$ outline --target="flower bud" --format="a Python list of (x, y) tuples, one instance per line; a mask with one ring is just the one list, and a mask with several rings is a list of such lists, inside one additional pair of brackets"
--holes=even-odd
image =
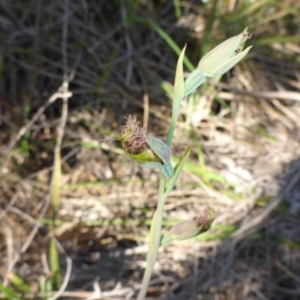
[(171, 228), (167, 234), (162, 237), (161, 245), (166, 245), (173, 241), (178, 240), (185, 240), (196, 236), (207, 231), (211, 226), (216, 216), (215, 212), (208, 206), (202, 214), (189, 221), (185, 221), (175, 225)]
[(120, 127), (121, 135), (120, 140), (122, 146), (124, 150), (129, 156), (135, 160), (143, 167), (154, 169), (157, 168), (161, 169), (165, 176), (169, 179), (173, 176), (174, 172), (173, 168), (170, 161), (171, 157), (171, 151), (169, 147), (162, 141), (157, 138), (148, 135), (148, 132), (146, 128), (141, 127), (140, 123), (136, 119), (136, 117), (128, 116), (127, 120), (125, 125)]
[(228, 39), (213, 49), (203, 57), (200, 61), (198, 65), (198, 69), (207, 77), (211, 77), (211, 78), (219, 76), (223, 74), (233, 67), (236, 64), (248, 53), (252, 46), (249, 47), (243, 51), (242, 50), (244, 46), (246, 40), (250, 38), (247, 27), (242, 33), (233, 37)]

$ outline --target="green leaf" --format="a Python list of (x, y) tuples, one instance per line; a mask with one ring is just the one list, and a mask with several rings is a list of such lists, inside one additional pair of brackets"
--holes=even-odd
[(167, 163), (161, 166), (161, 170), (165, 176), (166, 178), (170, 180), (174, 175), (174, 170), (172, 165), (170, 161), (169, 163)]
[(174, 170), (172, 165), (171, 162), (169, 162), (163, 165), (161, 163), (155, 162), (141, 162), (143, 163), (139, 163), (139, 165), (145, 168), (152, 169), (157, 169), (157, 168), (161, 170), (161, 171), (168, 180), (172, 178), (174, 174)]
[(23, 293), (28, 293), (30, 292), (30, 288), (28, 284), (24, 281), (24, 279), (17, 275), (18, 274), (12, 273), (9, 275), (9, 279), (12, 284), (17, 288), (17, 290)]
[(175, 129), (176, 127), (180, 112), (181, 103), (185, 95), (185, 89), (183, 71), (183, 60), (186, 47), (186, 45), (181, 52), (177, 64), (175, 78), (174, 87), (174, 91), (172, 107), (172, 119), (167, 138), (167, 146), (171, 146)]
[(185, 91), (184, 81), (183, 66), (183, 60), (185, 52), (186, 46), (186, 44), (180, 54), (177, 64), (174, 86), (173, 111), (172, 112), (173, 118), (176, 117), (178, 118), (180, 111), (181, 102), (184, 97)]
[(0, 291), (10, 300), (21, 300), (23, 299), (19, 298), (15, 292), (7, 287), (4, 286), (1, 282), (0, 280)]
[(187, 96), (193, 92), (204, 82), (206, 78), (199, 68), (196, 69), (190, 73), (185, 82), (185, 91), (184, 96)]
[(170, 161), (172, 155), (171, 150), (168, 145), (161, 140), (155, 137), (151, 136), (147, 136), (146, 139), (147, 144), (148, 144), (155, 154), (165, 163), (171, 162)]
[(191, 150), (191, 146), (188, 146), (182, 157), (178, 163), (175, 167), (174, 171), (175, 171), (174, 175), (169, 181), (166, 185), (166, 189), (164, 194), (166, 198), (167, 196), (170, 192), (171, 192), (175, 185), (180, 175), (187, 160), (189, 156)]
[(50, 264), (52, 275), (52, 281), (54, 288), (59, 289), (62, 283), (61, 273), (60, 272), (60, 266), (59, 255), (57, 250), (56, 243), (54, 238), (53, 237), (50, 241)]
[(55, 218), (59, 207), (60, 201), (61, 188), (62, 176), (62, 172), (61, 167), (62, 163), (61, 161), (61, 157), (60, 152), (55, 158), (53, 174), (52, 181), (52, 191), (51, 204), (53, 216), (53, 218)]

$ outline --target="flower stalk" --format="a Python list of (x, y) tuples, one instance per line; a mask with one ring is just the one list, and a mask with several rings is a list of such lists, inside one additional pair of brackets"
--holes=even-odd
[(144, 300), (146, 295), (151, 276), (157, 256), (159, 247), (166, 245), (173, 241), (184, 240), (198, 235), (209, 230), (215, 218), (215, 213), (208, 205), (204, 212), (194, 219), (182, 222), (172, 227), (166, 235), (161, 238), (161, 227), (164, 207), (166, 199), (174, 187), (182, 171), (192, 148), (188, 146), (182, 157), (174, 168), (171, 163), (171, 149), (173, 137), (180, 113), (181, 104), (183, 99), (194, 91), (204, 82), (207, 77), (218, 77), (225, 73), (241, 60), (250, 51), (251, 46), (243, 50), (244, 44), (250, 37), (246, 28), (242, 33), (227, 40), (212, 50), (201, 59), (197, 67), (188, 77), (184, 82), (183, 63), (185, 48), (184, 46), (178, 60), (175, 77), (172, 114), (172, 119), (169, 130), (166, 143), (157, 138), (150, 136), (146, 128), (142, 127), (135, 117), (128, 116), (125, 125), (121, 126), (121, 135), (120, 139), (122, 147), (127, 154), (143, 167), (156, 169), (157, 168), (161, 170), (158, 205), (151, 222), (149, 245), (146, 266), (140, 291), (137, 300)]

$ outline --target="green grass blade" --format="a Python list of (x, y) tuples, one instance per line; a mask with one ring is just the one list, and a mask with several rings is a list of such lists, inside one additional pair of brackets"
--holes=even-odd
[(185, 90), (184, 80), (183, 67), (183, 61), (185, 53), (186, 48), (186, 44), (181, 52), (178, 60), (176, 69), (174, 85), (174, 92), (172, 110), (172, 119), (176, 119), (176, 122), (180, 113), (180, 109), (182, 100), (184, 96)]
[[(174, 52), (178, 55), (180, 55), (181, 51), (180, 47), (176, 44), (172, 38), (160, 27), (156, 25), (155, 24), (154, 28), (157, 33), (162, 37)], [(194, 66), (187, 57), (184, 57), (183, 61), (185, 66), (189, 69), (188, 70), (192, 72), (195, 68)]]
[(56, 245), (54, 238), (53, 237), (50, 241), (50, 266), (52, 274), (51, 278), (54, 289), (59, 289), (61, 285), (62, 281), (62, 279), (60, 271), (60, 264), (59, 257)]
[(60, 154), (56, 156), (54, 166), (54, 171), (52, 183), (52, 189), (51, 206), (54, 220), (59, 206), (60, 201), (61, 185), (61, 158)]
[(214, 22), (217, 20), (216, 16), (217, 12), (218, 0), (213, 0), (212, 3), (212, 7), (209, 13), (209, 16), (208, 21), (205, 27), (205, 34), (202, 41), (201, 56), (203, 56), (208, 52), (211, 47), (212, 41), (212, 31)]
[(29, 286), (21, 277), (14, 273), (13, 273), (9, 275), (9, 279), (12, 284), (13, 285), (17, 288), (16, 289), (22, 293), (28, 293), (30, 292), (30, 288)]
[(44, 300), (46, 300), (50, 297), (46, 296), (48, 292), (49, 293), (52, 292), (54, 290), (53, 287), (51, 280), (51, 278), (45, 278), (41, 280), (39, 287), (40, 287), (40, 291), (44, 294), (45, 294), (45, 296), (41, 298)]
[(205, 81), (206, 77), (201, 71), (198, 67), (197, 69), (190, 73), (185, 82), (185, 92), (184, 96), (187, 96), (191, 94)]
[(180, 4), (180, 0), (173, 0), (175, 12), (176, 18), (178, 20), (180, 19), (182, 14), (181, 11)]
[(6, 299), (13, 300), (21, 300), (23, 299), (19, 298), (15, 292), (9, 288), (4, 286), (1, 282), (0, 280), (0, 291), (8, 298)]
[[(230, 182), (223, 177), (223, 176), (216, 173), (208, 170), (206, 169), (203, 171), (199, 166), (194, 164), (194, 163), (187, 162), (185, 165), (185, 168), (187, 171), (197, 175), (200, 175), (206, 177), (209, 181), (213, 180), (217, 182), (224, 183), (228, 184), (229, 186), (233, 187), (237, 186), (234, 183)], [(180, 159), (176, 157), (172, 156), (172, 161), (178, 162)], [(205, 174), (202, 173), (205, 172)]]
[(183, 70), (183, 60), (185, 52), (186, 46), (185, 46), (181, 52), (181, 53), (178, 59), (176, 70), (174, 85), (174, 91), (172, 107), (172, 120), (168, 134), (167, 139), (167, 146), (171, 146), (174, 133), (179, 116), (180, 112), (181, 103), (185, 93), (184, 79)]
[(211, 186), (209, 178), (207, 175), (206, 168), (205, 164), (204, 157), (200, 140), (194, 128), (193, 131), (194, 140), (196, 144), (198, 159), (200, 169), (202, 174), (203, 180), (206, 185)]

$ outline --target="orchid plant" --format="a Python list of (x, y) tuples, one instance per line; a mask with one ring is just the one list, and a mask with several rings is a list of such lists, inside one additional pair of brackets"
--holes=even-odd
[(215, 218), (215, 212), (208, 206), (202, 215), (198, 216), (193, 220), (185, 221), (174, 226), (163, 236), (161, 236), (161, 229), (164, 205), (168, 196), (173, 189), (181, 173), (191, 151), (191, 146), (187, 147), (177, 165), (173, 168), (171, 161), (171, 149), (174, 132), (179, 118), (181, 102), (184, 98), (192, 93), (204, 82), (207, 77), (212, 78), (221, 76), (246, 56), (252, 46), (243, 50), (244, 44), (250, 37), (246, 28), (242, 33), (227, 40), (212, 50), (201, 59), (196, 69), (184, 81), (183, 70), (183, 60), (185, 52), (185, 46), (179, 57), (176, 70), (172, 108), (172, 119), (169, 130), (166, 143), (157, 138), (149, 135), (147, 129), (142, 127), (135, 117), (129, 116), (126, 121), (126, 124), (120, 128), (121, 134), (121, 145), (126, 153), (143, 167), (161, 170), (159, 188), (158, 205), (151, 222), (149, 246), (147, 257), (147, 263), (141, 288), (138, 296), (138, 300), (143, 300), (145, 297), (153, 269), (157, 256), (159, 247), (164, 246), (176, 240), (184, 240), (198, 235), (208, 230)]

